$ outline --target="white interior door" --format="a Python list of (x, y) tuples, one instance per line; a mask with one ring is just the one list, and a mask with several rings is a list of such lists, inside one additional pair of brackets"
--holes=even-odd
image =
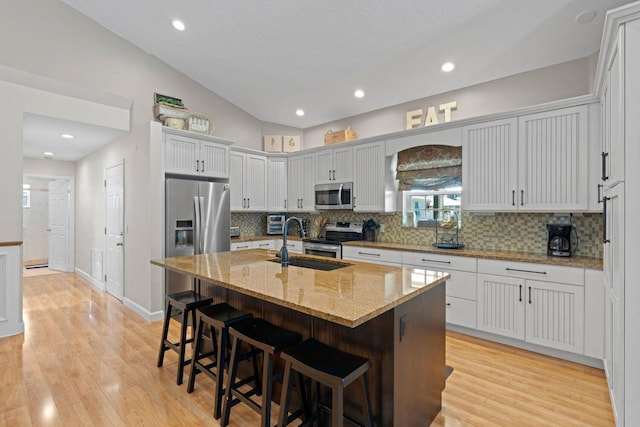
[(106, 226), (105, 230), (106, 238), (105, 246), (106, 246), (105, 268), (106, 274), (105, 281), (107, 291), (121, 301), (124, 295), (124, 184), (124, 163), (120, 163), (106, 169), (105, 174), (106, 204), (106, 211), (105, 216)]
[(49, 234), (48, 241), (48, 265), (50, 269), (64, 271), (70, 271), (69, 252), (69, 236), (70, 190), (68, 181), (64, 179), (57, 179), (49, 182), (49, 201), (48, 230)]

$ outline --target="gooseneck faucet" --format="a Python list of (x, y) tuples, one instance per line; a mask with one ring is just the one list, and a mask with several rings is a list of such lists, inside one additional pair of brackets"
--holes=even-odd
[(302, 222), (299, 218), (295, 217), (290, 217), (285, 220), (283, 231), (283, 242), (282, 247), (280, 252), (281, 264), (282, 267), (289, 267), (289, 258), (288, 254), (287, 243), (288, 225), (290, 221), (294, 220), (298, 222), (300, 231), (300, 237), (304, 239), (305, 235)]

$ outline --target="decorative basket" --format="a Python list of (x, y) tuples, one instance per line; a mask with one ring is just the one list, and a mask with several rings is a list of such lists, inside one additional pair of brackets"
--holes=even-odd
[(324, 139), (324, 144), (329, 145), (343, 142), (353, 140), (357, 138), (357, 134), (349, 125), (346, 129), (338, 131), (334, 131), (330, 130), (325, 134)]
[(155, 103), (154, 106), (154, 115), (158, 120), (163, 121), (168, 118), (173, 118), (186, 120), (189, 115), (188, 109), (174, 106), (162, 103)]

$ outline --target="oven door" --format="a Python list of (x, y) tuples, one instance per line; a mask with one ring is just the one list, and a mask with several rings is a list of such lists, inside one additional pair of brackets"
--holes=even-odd
[(303, 242), (303, 250), (304, 254), (320, 256), (341, 259), (342, 257), (341, 248), (341, 244), (329, 244), (315, 243)]

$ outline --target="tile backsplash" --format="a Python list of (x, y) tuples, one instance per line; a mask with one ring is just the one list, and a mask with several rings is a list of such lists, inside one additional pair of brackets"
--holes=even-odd
[[(546, 253), (547, 239), (546, 223), (559, 223), (561, 218), (555, 214), (539, 213), (506, 213), (484, 214), (463, 212), (461, 220), (460, 243), (464, 243), (466, 247), (476, 249), (506, 250), (523, 252)], [(311, 233), (314, 237), (323, 231), (318, 225), (324, 217), (328, 222), (343, 221), (363, 221), (371, 218), (383, 226), (385, 232), (377, 231), (377, 241), (429, 246), (435, 241), (435, 230), (430, 228), (412, 228), (402, 227), (402, 213), (382, 214), (367, 214), (348, 211), (332, 211), (319, 213), (294, 215), (302, 219), (308, 219), (311, 226)], [(601, 236), (602, 232), (602, 214), (595, 213), (573, 215), (572, 222), (579, 238), (579, 242), (575, 255), (602, 258)], [(240, 227), (241, 236), (266, 235), (266, 213), (231, 213), (231, 225)], [(297, 234), (297, 227), (292, 227), (290, 234)], [(575, 246), (575, 235), (571, 243)]]

